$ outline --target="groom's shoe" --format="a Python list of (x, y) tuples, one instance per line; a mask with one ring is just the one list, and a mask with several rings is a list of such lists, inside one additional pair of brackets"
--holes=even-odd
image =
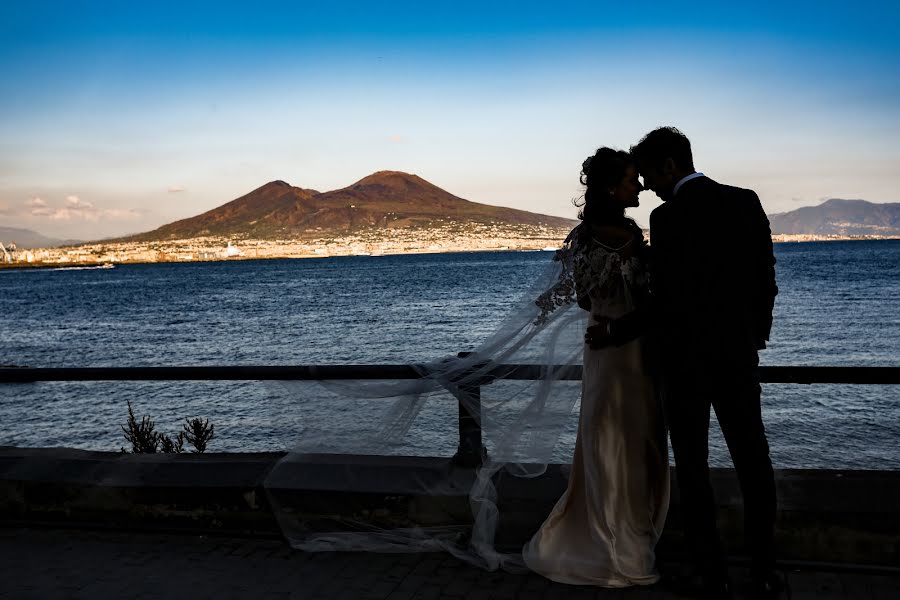
[(751, 598), (762, 600), (767, 600), (781, 598), (791, 599), (791, 591), (786, 579), (774, 571), (769, 571), (761, 574), (755, 574), (751, 576), (750, 589)]

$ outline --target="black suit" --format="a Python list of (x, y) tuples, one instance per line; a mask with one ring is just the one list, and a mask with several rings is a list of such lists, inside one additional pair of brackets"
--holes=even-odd
[(768, 220), (754, 191), (722, 185), (702, 176), (685, 182), (676, 195), (651, 213), (651, 238), (652, 332), (656, 342), (663, 381), (663, 395), (674, 455), (688, 542), (702, 571), (713, 578), (725, 574), (724, 556), (716, 528), (716, 513), (708, 466), (709, 407), (714, 407), (742, 487), (745, 515), (745, 536), (755, 570), (766, 571), (773, 567), (772, 541), (776, 506), (774, 477), (761, 415), (758, 370), (758, 349), (764, 348), (770, 332), (776, 288), (773, 251)]

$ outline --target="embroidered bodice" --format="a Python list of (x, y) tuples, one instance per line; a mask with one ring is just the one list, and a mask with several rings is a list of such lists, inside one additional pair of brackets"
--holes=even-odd
[[(592, 238), (583, 243), (576, 227), (553, 259), (560, 262), (561, 271), (558, 281), (535, 301), (542, 312), (534, 324), (542, 325), (556, 308), (577, 302), (583, 306), (589, 303), (591, 314), (615, 318), (632, 310), (646, 301), (649, 295), (649, 280), (646, 262), (646, 247), (637, 237), (618, 250), (610, 248)], [(622, 250), (632, 244), (642, 244), (639, 248), (632, 249), (624, 259)]]

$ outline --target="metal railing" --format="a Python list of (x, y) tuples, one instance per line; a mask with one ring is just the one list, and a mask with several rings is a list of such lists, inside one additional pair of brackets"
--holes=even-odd
[[(49, 368), (0, 367), (0, 384), (17, 384), (41, 382), (81, 381), (189, 381), (308, 380), (406, 380), (424, 378), (423, 373), (412, 365), (381, 365), (235, 366), (129, 367)], [(759, 370), (760, 383), (797, 384), (900, 384), (900, 367), (761, 366)], [(459, 402), (459, 445), (453, 461), (462, 466), (478, 466), (484, 457), (480, 419), (480, 385), (475, 381), (467, 390), (473, 400), (471, 408)], [(538, 380), (545, 371), (545, 367), (525, 364), (497, 365), (494, 369), (500, 378), (512, 380)], [(557, 379), (572, 381), (581, 380), (582, 366), (560, 366)], [(491, 381), (491, 371), (484, 374), (485, 385)]]

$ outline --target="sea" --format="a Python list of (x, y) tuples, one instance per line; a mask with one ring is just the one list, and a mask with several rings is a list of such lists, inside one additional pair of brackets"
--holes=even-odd
[[(364, 364), (424, 363), (471, 349), (498, 327), (514, 302), (552, 259), (552, 252), (504, 252), (463, 253), (121, 265), (112, 268), (0, 269), (0, 364), (36, 367)], [(330, 404), (271, 383), (249, 382), (52, 382), (0, 385), (0, 446), (61, 447), (116, 451), (126, 445), (122, 430), (129, 401), (138, 416), (151, 415), (159, 431), (176, 432), (186, 417), (203, 417), (216, 426), (210, 451), (270, 451), (291, 448), (304, 429), (298, 413), (313, 410), (336, 423), (354, 416), (343, 411), (330, 414)], [(900, 240), (776, 243), (778, 289), (770, 346), (760, 354), (763, 365), (854, 366), (900, 366)], [(776, 468), (885, 469), (900, 469), (900, 385), (806, 385), (764, 384), (763, 413)], [(451, 456), (456, 446), (455, 407), (447, 407), (409, 430), (413, 453)], [(713, 414), (710, 439), (712, 465), (728, 467), (731, 463)], [(573, 434), (557, 448), (558, 461), (572, 456)], [(702, 254), (695, 268), (702, 274)], [(577, 420), (577, 404), (570, 419)]]

